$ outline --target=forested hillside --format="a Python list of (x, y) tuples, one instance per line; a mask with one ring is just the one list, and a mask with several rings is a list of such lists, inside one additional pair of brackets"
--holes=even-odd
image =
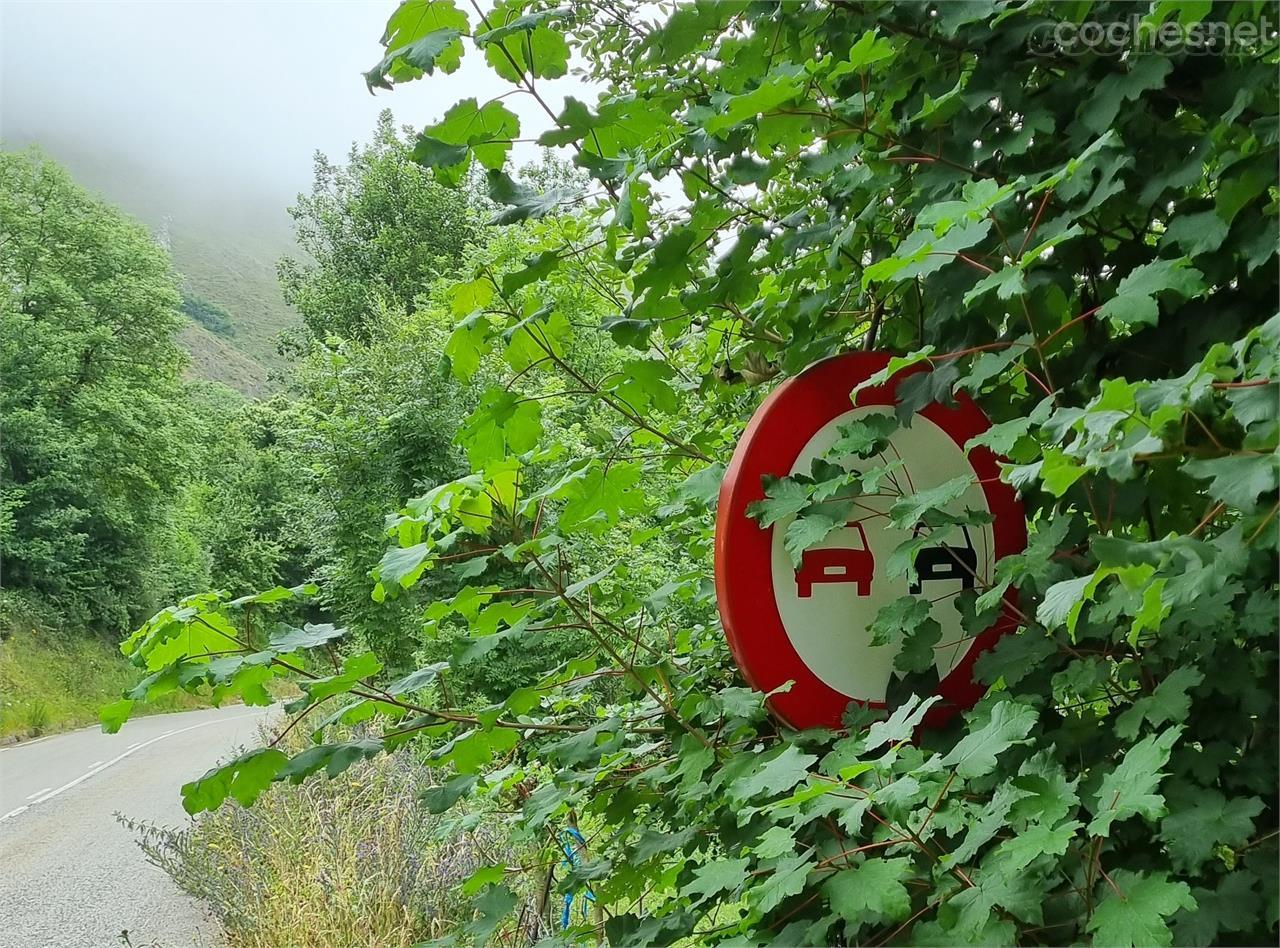
[(153, 166), (111, 149), (86, 149), (84, 141), (42, 127), (35, 143), (70, 171), (80, 185), (142, 222), (168, 251), (184, 293), (207, 301), (228, 313), (235, 332), (231, 334), (211, 332), (196, 319), (180, 331), (179, 344), (191, 355), (188, 372), (195, 377), (221, 382), (245, 394), (260, 397), (277, 387), (290, 358), (279, 353), (279, 335), (297, 324), (298, 318), (285, 302), (275, 271), (280, 257), (297, 254), (289, 219), (279, 197), (249, 187), (237, 192), (231, 182), (187, 178), (180, 173), (158, 174)]
[[(1274, 944), (1280, 929), (1276, 580), (1280, 542), (1280, 285), (1276, 271), (1280, 86), (1274, 35), (1244, 49), (1105, 55), (1039, 41), (1090, 20), (1128, 22), (1131, 3), (549, 3), (503, 0), (486, 11), (449, 0), (406, 0), (391, 16), (364, 82), (382, 93), (456, 72), (464, 56), (487, 64), (506, 93), (450, 103), (409, 130), (384, 122), (342, 161), (318, 161), (314, 189), (291, 210), (303, 257), (280, 263), (281, 287), (300, 317), (288, 383), (260, 402), (179, 380), (177, 281), (162, 249), (36, 156), (6, 156), (6, 337), (38, 339), (46, 360), (6, 342), (6, 427), (5, 548), (16, 590), (121, 629), (137, 683), (101, 712), (105, 729), (181, 692), (267, 704), (291, 682), (282, 731), (184, 785), (183, 806), (200, 822), (147, 844), (186, 888), (211, 900), (236, 944), (410, 944), (1148, 945)], [(736, 528), (763, 531), (788, 583), (806, 555), (857, 517), (901, 532), (876, 581), (920, 579), (922, 550), (957, 544), (993, 519), (964, 498), (1001, 482), (1027, 541), (936, 600), (913, 590), (881, 606), (866, 626), (817, 629), (889, 650), (884, 701), (849, 701), (830, 726), (797, 730), (776, 712), (794, 679), (767, 695), (749, 687), (725, 637), (717, 510), (730, 461), (767, 395), (832, 356), (876, 352), (884, 368), (862, 380), (823, 377), (833, 404), (886, 409), (845, 423), (811, 461), (765, 468)], [(972, 398), (993, 423), (956, 447), (990, 466), (917, 490), (891, 446), (922, 413)], [(1253, 23), (1260, 3), (1144, 3), (1151, 26)], [(552, 108), (543, 93), (576, 62), (600, 87), (599, 99)], [(939, 652), (971, 649), (970, 696), (942, 692)], [(551, 150), (538, 167), (516, 167), (513, 145), (532, 139)], [(508, 107), (518, 95), (536, 107), (534, 124)], [(961, 638), (943, 642), (942, 610)]]
[(208, 586), (233, 588), (276, 573), (295, 560), (284, 525), (291, 474), (276, 458), (265, 410), (219, 383), (191, 380), (181, 341), (192, 328), (181, 283), (168, 254), (145, 227), (80, 187), (62, 167), (37, 150), (0, 153), (0, 268), (9, 291), (0, 302), (0, 407), (4, 423), (0, 493), (0, 636), (5, 651), (0, 666), (0, 737), (83, 723), (127, 675), (114, 646), (120, 635), (167, 602)]

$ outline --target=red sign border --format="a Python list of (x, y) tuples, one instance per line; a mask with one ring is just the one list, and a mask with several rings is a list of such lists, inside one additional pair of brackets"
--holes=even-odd
[[(842, 727), (841, 717), (851, 701), (883, 708), (883, 703), (855, 700), (822, 682), (801, 659), (787, 635), (774, 599), (772, 569), (772, 528), (763, 529), (745, 514), (749, 504), (765, 497), (761, 478), (788, 474), (802, 449), (820, 428), (852, 407), (894, 406), (896, 385), (905, 377), (929, 369), (923, 364), (904, 369), (883, 385), (863, 390), (853, 404), (848, 396), (857, 385), (888, 366), (892, 355), (879, 352), (852, 352), (825, 359), (778, 386), (754, 413), (729, 463), (719, 492), (714, 551), (716, 592), (721, 618), (734, 657), (748, 685), (767, 694), (793, 680), (791, 690), (771, 696), (767, 704), (778, 717), (795, 728)], [(1025, 514), (1013, 488), (999, 480), (999, 459), (983, 446), (967, 453), (993, 517), (994, 558), (998, 559), (1024, 550), (1027, 538)], [(959, 711), (974, 705), (987, 689), (973, 679), (973, 663), (1002, 636), (1018, 626), (1008, 606), (1016, 606), (1016, 594), (1010, 589), (1000, 619), (980, 635), (961, 662), (940, 682), (938, 692), (943, 699), (924, 720), (929, 726), (939, 726)], [(918, 413), (944, 430), (960, 448), (991, 425), (987, 417), (968, 395), (958, 392), (954, 409), (933, 402)]]

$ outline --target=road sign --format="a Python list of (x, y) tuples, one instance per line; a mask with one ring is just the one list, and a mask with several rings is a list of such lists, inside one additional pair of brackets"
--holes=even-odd
[[(721, 487), (716, 525), (715, 572), (719, 608), (731, 649), (749, 685), (769, 694), (792, 680), (790, 690), (770, 696), (769, 705), (778, 716), (794, 727), (838, 726), (850, 701), (884, 707), (898, 645), (871, 646), (869, 626), (881, 607), (907, 594), (926, 597), (943, 633), (934, 651), (940, 701), (925, 720), (934, 725), (976, 702), (985, 689), (972, 678), (975, 659), (1015, 625), (1005, 608), (999, 621), (975, 637), (965, 633), (953, 600), (963, 590), (989, 585), (996, 560), (1026, 547), (1025, 516), (1012, 488), (1000, 481), (997, 457), (984, 447), (965, 452), (964, 444), (989, 427), (989, 420), (967, 395), (959, 394), (955, 408), (930, 403), (892, 435), (883, 460), (902, 462), (876, 494), (858, 497), (850, 522), (804, 553), (797, 569), (783, 545), (788, 518), (764, 529), (747, 515), (748, 504), (765, 498), (762, 478), (809, 473), (813, 459), (826, 455), (846, 423), (875, 414), (893, 413), (897, 382), (923, 367), (908, 368), (883, 385), (863, 390), (852, 404), (850, 391), (889, 364), (888, 354), (855, 352), (824, 360), (779, 386), (757, 410), (737, 447)], [(950, 513), (978, 510), (993, 515), (992, 524), (968, 526), (921, 550), (911, 573), (890, 578), (884, 568), (895, 548), (927, 528), (893, 526), (887, 511), (900, 496), (936, 487), (963, 474), (976, 474), (975, 483), (945, 509)], [(839, 462), (851, 470), (857, 458)]]

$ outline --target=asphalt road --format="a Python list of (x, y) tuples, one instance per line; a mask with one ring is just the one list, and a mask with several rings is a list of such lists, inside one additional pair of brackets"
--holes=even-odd
[(137, 948), (220, 945), (220, 930), (196, 901), (183, 894), (162, 871), (148, 863), (132, 834), (115, 819), (116, 812), (133, 819), (177, 827), (188, 819), (181, 806), (180, 787), (240, 747), (256, 745), (259, 725), (272, 710), (237, 706), (139, 718), (127, 723), (117, 735), (105, 735), (96, 727), (0, 749), (0, 948), (113, 948), (127, 943)]

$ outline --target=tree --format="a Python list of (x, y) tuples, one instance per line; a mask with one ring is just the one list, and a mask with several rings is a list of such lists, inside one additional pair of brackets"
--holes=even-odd
[(436, 184), (430, 171), (413, 162), (393, 123), (390, 111), (381, 113), (372, 142), (361, 147), (352, 146), (345, 165), (335, 165), (322, 154), (315, 155), (315, 180), (310, 195), (300, 195), (290, 213), (295, 223), (297, 242), (309, 259), (302, 261), (285, 258), (278, 267), (286, 301), (298, 310), (312, 339), (323, 342), (329, 335), (358, 340), (368, 338), (370, 323), (381, 306), (411, 313), (416, 295), (425, 292), (435, 278), (453, 272), (478, 223), (465, 195)]
[(183, 320), (176, 283), (165, 254), (141, 227), (78, 188), (62, 169), (37, 152), (0, 153), (0, 265), (6, 291), (0, 299), (0, 372), (3, 376), (3, 496), (0, 542), (5, 564), (4, 588), (31, 590), (97, 627), (121, 629), (157, 606), (143, 577), (167, 554), (154, 546), (184, 462), (180, 373), (184, 360), (173, 339)]
[[(477, 797), (506, 803), (513, 840), (536, 849), (565, 822), (589, 830), (590, 853), (565, 884), (592, 885), (610, 943), (1149, 944), (1275, 941), (1277, 452), (1276, 53), (1089, 55), (1031, 44), (1077, 10), (1056, 4), (696, 3), (650, 11), (592, 0), (554, 8), (505, 2), (475, 19), (447, 0), (410, 0), (392, 16), (371, 82), (389, 85), (456, 68), (469, 47), (536, 104), (575, 52), (608, 87), (594, 105), (568, 100), (538, 141), (571, 148), (600, 188), (590, 201), (513, 180), (504, 169), (513, 139), (530, 134), (504, 100), (463, 99), (420, 134), (414, 154), (448, 182), (482, 165), (502, 221), (556, 221), (518, 271), (477, 266), (449, 290), (457, 323), (444, 350), (464, 372), (496, 355), (509, 377), (485, 390), (458, 434), (471, 470), (412, 499), (387, 521), (390, 544), (375, 573), (385, 594), (441, 571), (509, 565), (521, 583), (469, 584), (428, 615), (460, 622), (477, 650), (574, 629), (582, 652), (478, 711), (453, 700), (450, 667), (434, 664), (371, 689), (377, 658), (352, 653), (345, 679), (307, 686), (306, 710), (345, 687), (339, 719), (382, 720), (376, 737), (325, 743), (291, 759), (273, 748), (251, 752), (185, 787), (190, 812), (253, 797), (262, 786), (419, 741), (448, 774), (430, 799), (442, 809)], [(947, 728), (917, 734), (922, 696), (908, 693), (891, 714), (851, 706), (844, 731), (791, 732), (768, 717), (761, 696), (741, 687), (716, 622), (707, 574), (717, 481), (764, 384), (856, 346), (894, 352), (898, 398), (914, 407), (972, 392), (998, 423), (981, 441), (1009, 457), (1001, 475), (1023, 493), (1032, 537), (1027, 552), (1002, 559), (991, 582), (956, 599), (971, 635), (1002, 613), (1020, 627), (977, 664), (991, 693)], [(516, 867), (492, 866), (472, 877), (479, 916), (459, 934), (483, 943), (520, 903)], [(169, 610), (141, 628), (127, 646), (156, 676), (202, 661), (165, 645), (197, 619)], [(207, 598), (186, 604), (251, 655), (247, 613), (271, 608), (268, 596), (246, 604)], [(1251, 5), (1154, 4), (1149, 23), (1247, 19)], [(683, 554), (659, 589), (646, 589), (633, 564), (658, 534)], [(613, 420), (566, 451), (545, 423), (552, 409)], [(604, 318), (579, 320), (548, 292), (562, 282), (597, 295)], [(821, 513), (831, 476), (789, 482), (801, 518)], [(330, 641), (338, 630), (299, 630), (273, 644), (273, 671), (287, 672), (286, 650)], [(606, 332), (627, 351), (619, 364), (574, 361)], [(581, 542), (625, 551), (598, 570), (564, 553)], [(955, 516), (919, 494), (903, 509), (937, 527)], [(1089, 5), (1091, 19), (1126, 23), (1131, 4)], [(594, 920), (565, 933), (568, 940), (598, 940)], [(679, 181), (683, 202), (659, 199), (663, 179)]]
[(179, 596), (204, 588), (240, 590), (271, 582), (295, 584), (304, 580), (305, 553), (315, 540), (305, 528), (309, 485), (292, 438), (298, 423), (298, 407), (282, 394), (264, 402), (247, 400), (233, 390), (214, 382), (189, 383), (186, 397), (190, 418), (187, 435), (195, 460), (187, 470), (174, 501), (172, 546), (193, 550), (194, 572), (200, 579), (184, 576), (169, 588)]

